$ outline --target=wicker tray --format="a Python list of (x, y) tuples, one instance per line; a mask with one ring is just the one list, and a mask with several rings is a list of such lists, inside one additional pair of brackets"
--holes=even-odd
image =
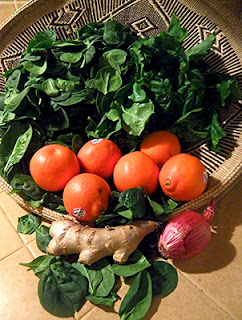
[[(0, 29), (0, 74), (15, 66), (21, 54), (27, 45), (29, 40), (39, 31), (46, 29), (55, 29), (59, 37), (63, 39), (74, 37), (74, 30), (86, 24), (99, 20), (106, 21), (109, 17), (111, 11), (115, 20), (131, 25), (129, 26), (141, 36), (151, 36), (159, 33), (161, 29), (166, 30), (173, 12), (177, 14), (183, 26), (189, 30), (189, 35), (184, 44), (187, 49), (204, 39), (215, 30), (216, 42), (207, 58), (210, 62), (212, 71), (228, 73), (238, 78), (240, 88), (242, 88), (242, 55), (241, 51), (242, 43), (241, 39), (242, 29), (238, 21), (233, 18), (228, 11), (213, 1), (207, 0), (200, 1), (184, 0), (99, 0), (81, 0), (69, 1), (57, 0), (53, 1), (43, 0), (32, 0), (24, 6), (5, 22)], [(222, 152), (218, 154), (209, 151), (203, 142), (191, 147), (186, 151), (200, 158), (209, 173), (209, 181), (206, 191), (198, 198), (185, 204), (172, 213), (170, 217), (188, 209), (197, 209), (207, 203), (212, 196), (216, 197), (226, 190), (241, 174), (242, 170), (242, 117), (241, 104), (231, 104), (225, 112), (220, 114), (227, 136), (221, 141)], [(34, 208), (25, 203), (22, 198), (15, 194), (11, 194), (15, 200), (28, 211), (34, 212), (50, 221), (58, 219), (63, 215), (46, 208)], [(11, 190), (11, 186), (0, 177), (0, 187), (7, 192)], [(4, 79), (0, 75), (0, 91), (4, 92)]]

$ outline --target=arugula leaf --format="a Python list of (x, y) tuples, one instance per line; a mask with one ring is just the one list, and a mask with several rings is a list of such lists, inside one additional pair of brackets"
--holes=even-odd
[(145, 126), (149, 119), (152, 114), (154, 114), (154, 105), (152, 101), (150, 100), (149, 102), (143, 103), (133, 103), (131, 107), (129, 108), (124, 108), (122, 105), (122, 110), (123, 112), (122, 117), (128, 128), (125, 130), (131, 135), (139, 136), (145, 128)]
[(167, 34), (176, 38), (179, 42), (183, 42), (187, 36), (188, 35), (188, 31), (184, 28), (181, 28), (179, 19), (175, 13), (173, 13), (171, 19), (169, 26), (167, 30)]
[(219, 143), (220, 139), (221, 139), (226, 136), (226, 133), (222, 128), (219, 122), (218, 121), (218, 114), (214, 114), (212, 120), (212, 121), (208, 129), (209, 134), (207, 138), (207, 142), (211, 150), (215, 152), (219, 152), (220, 150)]
[(30, 234), (34, 233), (36, 231), (40, 224), (40, 217), (31, 213), (27, 214), (18, 218), (17, 232), (19, 233)]
[(208, 52), (208, 50), (212, 47), (214, 43), (216, 38), (215, 34), (212, 34), (204, 40), (198, 44), (191, 48), (186, 51), (186, 56), (188, 60), (199, 59), (203, 58)]

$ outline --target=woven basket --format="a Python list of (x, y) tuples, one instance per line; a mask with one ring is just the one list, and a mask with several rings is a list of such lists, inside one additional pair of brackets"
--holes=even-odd
[[(109, 17), (111, 11), (114, 19), (127, 24), (140, 36), (152, 36), (157, 34), (162, 30), (166, 30), (173, 12), (177, 14), (183, 27), (189, 30), (189, 35), (184, 44), (186, 50), (204, 39), (214, 31), (216, 35), (216, 42), (207, 58), (211, 65), (211, 70), (230, 74), (238, 78), (240, 88), (242, 88), (242, 79), (241, 26), (238, 21), (233, 18), (227, 10), (223, 8), (214, 1), (205, 0), (201, 1), (183, 0), (88, 0), (65, 1), (61, 0), (50, 1), (46, 0), (32, 0), (24, 6), (5, 22), (0, 29), (0, 74), (16, 65), (21, 54), (36, 32), (47, 29), (55, 29), (60, 39), (74, 38), (74, 30), (86, 24), (99, 20), (106, 21)], [(188, 209), (197, 209), (209, 202), (210, 197), (216, 197), (224, 191), (241, 175), (242, 169), (241, 157), (242, 153), (242, 115), (240, 103), (231, 105), (219, 116), (228, 135), (221, 141), (222, 152), (218, 154), (209, 151), (203, 142), (192, 146), (186, 151), (200, 158), (209, 173), (209, 181), (206, 191), (198, 198), (185, 204), (172, 213), (170, 217)], [(22, 198), (15, 194), (10, 195), (23, 207), (28, 211), (34, 212), (50, 221), (58, 219), (63, 215), (46, 208), (34, 208), (25, 203)], [(9, 193), (11, 186), (0, 177), (0, 187)], [(4, 92), (4, 78), (0, 76), (0, 91)]]

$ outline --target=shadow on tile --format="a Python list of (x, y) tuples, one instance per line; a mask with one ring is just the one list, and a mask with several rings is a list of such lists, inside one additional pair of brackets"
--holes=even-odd
[(241, 213), (237, 212), (232, 215), (228, 215), (230, 214), (221, 210), (216, 209), (214, 219), (211, 224), (213, 231), (212, 238), (208, 246), (198, 255), (190, 259), (173, 261), (174, 266), (180, 270), (187, 273), (206, 273), (214, 271), (220, 269), (224, 268), (232, 262), (236, 256), (236, 249), (234, 245), (230, 241), (233, 235), (234, 231), (236, 227), (242, 224), (242, 218)]

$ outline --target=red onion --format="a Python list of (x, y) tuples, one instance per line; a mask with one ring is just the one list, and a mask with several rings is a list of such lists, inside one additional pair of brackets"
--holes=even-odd
[(163, 231), (160, 237), (158, 244), (158, 249), (161, 254), (164, 258), (181, 259), (191, 258), (199, 253), (207, 246), (210, 241), (211, 237), (211, 229), (209, 223), (214, 215), (214, 199), (212, 199), (209, 207), (205, 210), (203, 215), (200, 214), (194, 211), (186, 211), (173, 218), (168, 222)]

